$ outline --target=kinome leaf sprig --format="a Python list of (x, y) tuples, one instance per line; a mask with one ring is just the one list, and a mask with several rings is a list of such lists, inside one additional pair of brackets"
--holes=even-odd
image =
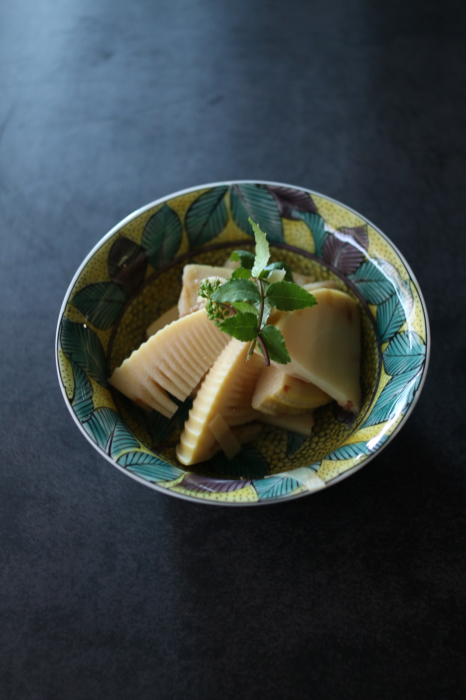
[(233, 272), (231, 278), (222, 284), (217, 280), (212, 281), (204, 280), (199, 287), (199, 295), (207, 300), (206, 309), (208, 318), (216, 324), (220, 330), (241, 341), (250, 343), (247, 359), (251, 357), (257, 343), (261, 349), (266, 365), (270, 365), (270, 360), (286, 365), (291, 359), (286, 348), (284, 337), (274, 325), (267, 323), (272, 310), (290, 311), (312, 307), (317, 303), (313, 295), (294, 283), (290, 268), (283, 261), (269, 264), (270, 252), (266, 235), (253, 220), (249, 218), (256, 240), (255, 255), (248, 251), (237, 250), (232, 253), (231, 260), (240, 262), (240, 266)]

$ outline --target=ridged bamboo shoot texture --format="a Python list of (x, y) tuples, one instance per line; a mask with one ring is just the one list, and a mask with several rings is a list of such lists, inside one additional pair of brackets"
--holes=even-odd
[(177, 320), (168, 325), (151, 337), (116, 369), (109, 381), (116, 388), (137, 403), (157, 410), (169, 418), (176, 412), (178, 406), (165, 394), (168, 392), (183, 402), (192, 392), (228, 342), (230, 337), (221, 332), (207, 317), (206, 311), (202, 309)]

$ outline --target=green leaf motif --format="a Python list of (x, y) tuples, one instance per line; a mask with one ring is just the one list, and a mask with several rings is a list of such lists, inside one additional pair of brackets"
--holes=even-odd
[(129, 297), (137, 291), (143, 282), (147, 268), (147, 257), (144, 249), (133, 241), (121, 235), (113, 244), (109, 252), (107, 260), (108, 270), (111, 281), (123, 287)]
[(380, 342), (384, 343), (392, 339), (399, 329), (406, 321), (406, 312), (397, 294), (395, 293), (379, 306), (378, 305), (376, 321), (377, 329), (379, 334)]
[(75, 294), (70, 303), (75, 307), (81, 311), (88, 321), (101, 330), (107, 330), (115, 323), (125, 304), (129, 296), (122, 287), (112, 282), (99, 282), (85, 287)]
[(141, 245), (145, 248), (147, 256), (151, 265), (156, 269), (166, 264), (172, 260), (178, 250), (182, 240), (182, 224), (177, 213), (165, 203), (160, 210), (150, 217), (145, 226), (141, 241)]
[(248, 487), (252, 484), (251, 480), (239, 480), (217, 479), (193, 473), (188, 473), (183, 480), (182, 487), (194, 493), (213, 493), (227, 493), (240, 490)]
[(258, 481), (254, 481), (254, 487), (258, 494), (260, 500), (264, 500), (274, 498), (279, 498), (285, 496), (300, 487), (300, 482), (293, 478), (285, 475), (276, 475)]
[(382, 391), (366, 421), (360, 428), (364, 428), (394, 419), (406, 410), (412, 401), (422, 379), (422, 367), (416, 372), (408, 371), (393, 377), (387, 384)]
[(306, 441), (307, 437), (301, 434), (289, 431), (287, 431), (287, 436), (286, 457), (290, 458), (296, 454)]
[(354, 284), (363, 297), (368, 303), (377, 305), (381, 304), (391, 297), (396, 289), (393, 281), (381, 268), (377, 266), (377, 259), (373, 258), (374, 259), (364, 262), (354, 274), (348, 276)]
[(358, 442), (356, 443), (347, 444), (342, 446), (325, 457), (326, 460), (345, 460), (357, 457), (363, 455), (368, 455), (371, 451), (365, 442)]
[(114, 459), (124, 452), (140, 447), (139, 443), (120, 418), (116, 423), (112, 434), (110, 438), (107, 450), (111, 456)]
[(187, 211), (185, 222), (186, 229), (191, 248), (202, 245), (213, 239), (220, 234), (227, 224), (228, 216), (224, 196), (228, 188), (225, 185), (213, 188), (196, 199)]
[(239, 279), (232, 280), (230, 279), (219, 287), (212, 295), (211, 298), (214, 302), (219, 303), (231, 304), (238, 301), (248, 301), (252, 303), (260, 303), (261, 297), (257, 284), (249, 280)]
[(251, 276), (251, 270), (246, 268), (240, 267), (236, 269), (232, 272), (231, 278), (234, 279), (249, 279)]
[(255, 256), (252, 252), (248, 251), (238, 250), (234, 250), (230, 257), (230, 260), (238, 262), (239, 261), (242, 267), (249, 270), (252, 270), (255, 260)]
[(407, 372), (414, 372), (425, 362), (426, 346), (420, 335), (412, 331), (405, 331), (396, 335), (390, 342), (383, 355), (384, 366), (387, 373), (391, 375), (398, 375)]
[(60, 340), (63, 351), (67, 355), (69, 359), (74, 361), (86, 374), (102, 386), (108, 389), (106, 360), (102, 345), (97, 335), (89, 327), (84, 324), (75, 323), (65, 318), (63, 318), (60, 336)]
[(315, 249), (315, 255), (322, 258), (324, 245), (327, 239), (329, 234), (326, 232), (324, 219), (319, 215), (315, 213), (304, 212), (300, 212), (295, 215), (303, 220), (310, 230), (313, 237)]
[(252, 235), (249, 217), (258, 222), (262, 229), (266, 232), (269, 242), (283, 242), (284, 238), (283, 233), (283, 226), (278, 209), (277, 202), (265, 186), (246, 183), (241, 184), (235, 184), (230, 187), (230, 199), (232, 215), (235, 222), (239, 228), (249, 235)]
[(284, 338), (280, 331), (275, 326), (267, 325), (261, 330), (260, 335), (267, 349), (270, 359), (281, 364), (285, 364), (290, 363), (291, 359), (286, 348)]
[(315, 297), (301, 287), (291, 282), (281, 281), (270, 285), (266, 292), (266, 296), (272, 307), (280, 310), (287, 311), (308, 308), (317, 304)]
[(256, 315), (252, 313), (240, 313), (227, 318), (219, 324), (220, 330), (243, 342), (251, 341), (256, 338), (258, 329), (258, 321)]
[(249, 222), (253, 230), (256, 243), (255, 250), (255, 259), (251, 274), (253, 277), (258, 278), (267, 264), (270, 257), (270, 253), (269, 246), (266, 235), (261, 229), (260, 226), (249, 217)]
[(103, 450), (107, 451), (110, 439), (112, 435), (119, 417), (118, 412), (106, 407), (102, 407), (95, 410), (88, 420), (83, 425), (86, 431), (94, 442)]
[(117, 461), (120, 466), (125, 467), (129, 471), (146, 480), (151, 482), (172, 481), (176, 479), (184, 473), (182, 470), (169, 464), (152, 454), (139, 451), (134, 451), (123, 454)]
[(71, 359), (71, 365), (73, 370), (75, 385), (74, 395), (71, 404), (75, 414), (80, 422), (84, 422), (88, 420), (94, 410), (93, 399), (93, 391), (92, 384), (88, 377), (78, 364)]

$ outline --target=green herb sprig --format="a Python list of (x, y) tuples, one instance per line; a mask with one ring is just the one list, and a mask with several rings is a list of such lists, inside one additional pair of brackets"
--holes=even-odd
[[(257, 223), (249, 218), (256, 240), (255, 255), (248, 251), (237, 250), (232, 253), (231, 260), (240, 262), (240, 266), (233, 272), (231, 278), (222, 284), (218, 279), (213, 281), (205, 280), (199, 285), (199, 295), (207, 300), (206, 309), (208, 318), (222, 331), (244, 342), (250, 341), (247, 359), (251, 357), (257, 344), (262, 352), (266, 366), (272, 360), (281, 364), (288, 364), (291, 360), (285, 345), (284, 337), (274, 325), (268, 324), (268, 320), (273, 309), (290, 311), (312, 307), (317, 303), (315, 297), (298, 285), (294, 284), (291, 270), (284, 262), (277, 262), (269, 264), (270, 252), (266, 236)], [(275, 270), (285, 271), (282, 281), (273, 281)]]

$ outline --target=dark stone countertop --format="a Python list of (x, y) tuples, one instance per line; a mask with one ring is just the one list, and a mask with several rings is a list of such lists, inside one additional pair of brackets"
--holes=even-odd
[[(1, 378), (0, 421), (0, 696), (2, 700), (257, 699), (463, 698), (466, 691), (465, 638), (466, 361), (465, 287), (466, 85), (465, 9), (458, 1), (370, 1), (184, 0), (83, 0), (79, 3), (19, 0), (0, 6), (0, 230), (1, 234), (0, 317)], [(54, 335), (61, 302), (74, 272), (97, 241), (125, 215), (160, 196), (207, 182), (242, 178), (280, 181), (317, 190), (348, 204), (376, 223), (402, 251), (420, 282), (430, 315), (433, 343), (429, 375), (417, 407), (400, 434), (367, 467), (327, 491), (284, 504), (252, 509), (225, 509), (189, 503), (156, 493), (125, 477), (97, 454), (74, 426), (61, 396), (55, 372)]]

